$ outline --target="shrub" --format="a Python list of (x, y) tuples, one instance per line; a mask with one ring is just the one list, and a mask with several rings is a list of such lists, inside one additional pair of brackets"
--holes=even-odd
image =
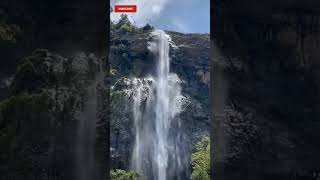
[(120, 28), (120, 31), (125, 32), (132, 32), (132, 27), (131, 26), (127, 24), (123, 24)]
[(133, 25), (130, 21), (127, 15), (126, 14), (122, 14), (120, 19), (116, 25), (114, 25), (114, 28), (120, 31), (121, 32), (127, 33), (129, 32), (131, 33), (136, 31), (137, 29), (137, 28), (134, 24)]
[(207, 136), (203, 137), (201, 141), (197, 143), (196, 148), (197, 149), (195, 153), (193, 153), (191, 158), (193, 171), (191, 177), (192, 180), (209, 180), (210, 178), (210, 141), (209, 137), (205, 137)]
[(131, 25), (131, 23), (127, 15), (126, 14), (122, 14), (120, 19), (117, 25), (119, 26), (117, 27), (120, 27), (125, 24), (130, 25)]
[(110, 176), (111, 174), (111, 180), (145, 180), (146, 178), (142, 175), (134, 171), (127, 171), (119, 169), (115, 169), (117, 170), (112, 170)]

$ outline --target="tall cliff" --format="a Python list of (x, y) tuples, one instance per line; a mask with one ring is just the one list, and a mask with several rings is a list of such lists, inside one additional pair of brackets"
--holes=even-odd
[(108, 98), (104, 78), (107, 66), (106, 62), (106, 40), (107, 36), (105, 24), (107, 9), (101, 6), (102, 1), (92, 1), (80, 0), (67, 2), (62, 0), (54, 1), (14, 1), (2, 0), (0, 4), (0, 50), (1, 54), (0, 69), (0, 164), (0, 180), (17, 179), (90, 179), (96, 175), (96, 179), (105, 179), (108, 173), (107, 154), (109, 150), (108, 145), (108, 114), (107, 110)]
[(213, 129), (214, 133), (213, 156), (213, 171), (216, 179), (319, 179), (319, 153), (320, 147), (319, 140), (319, 117), (320, 113), (319, 104), (319, 74), (319, 37), (320, 19), (319, 2), (310, 0), (306, 1), (291, 0), (287, 1), (254, 1), (250, 0), (242, 1), (230, 1), (217, 0), (213, 9), (213, 39), (214, 47), (211, 72), (213, 84), (212, 88), (213, 94)]
[[(148, 48), (148, 43), (151, 39), (151, 33), (154, 28), (148, 25), (139, 29), (133, 25), (124, 17), (119, 23), (115, 24), (111, 23), (110, 56), (111, 71), (110, 69), (111, 81), (111, 157), (112, 168), (128, 169), (130, 166), (131, 158), (135, 139), (133, 111), (133, 98), (131, 93), (134, 89), (131, 83), (133, 77), (142, 79), (143, 83), (148, 83), (148, 77), (155, 73), (158, 62), (151, 52)], [(170, 71), (178, 75), (182, 82), (181, 86), (182, 94), (185, 98), (182, 107), (183, 111), (179, 116), (182, 128), (185, 132), (186, 136), (183, 142), (178, 142), (186, 145), (185, 152), (189, 154), (189, 158), (186, 163), (190, 165), (190, 155), (195, 149), (195, 143), (200, 140), (202, 136), (209, 136), (210, 129), (209, 112), (208, 103), (209, 105), (209, 85), (210, 81), (209, 72), (209, 50), (210, 46), (209, 39), (209, 34), (186, 34), (175, 32), (165, 31), (171, 37), (172, 41), (170, 49)], [(147, 94), (142, 94), (142, 102), (146, 102)]]
[[(87, 179), (86, 176), (94, 177), (97, 179), (104, 179), (106, 174), (105, 170), (106, 166), (105, 158), (107, 149), (105, 145), (107, 138), (107, 132), (105, 128), (107, 124), (106, 101), (107, 94), (102, 77), (104, 73), (101, 64), (102, 60), (97, 58), (92, 54), (88, 55), (81, 53), (73, 58), (67, 58), (51, 53), (46, 50), (37, 50), (30, 56), (25, 58), (18, 67), (13, 79), (10, 83), (10, 90), (13, 94), (1, 102), (0, 111), (0, 134), (1, 158), (0, 169), (2, 179), (49, 179), (53, 178), (64, 179)], [(94, 170), (89, 170), (90, 166), (93, 166)]]

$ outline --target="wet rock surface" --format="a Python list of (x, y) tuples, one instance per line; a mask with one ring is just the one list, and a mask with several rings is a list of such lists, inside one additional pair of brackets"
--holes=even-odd
[(318, 63), (319, 54), (317, 40), (319, 36), (319, 4), (315, 1), (264, 1), (254, 2), (218, 1), (214, 9), (216, 13), (213, 17), (215, 23), (213, 31), (214, 55), (212, 60), (213, 94), (214, 113), (213, 118), (214, 133), (213, 150), (213, 169), (216, 179), (317, 179), (319, 168), (319, 118), (319, 68)]
[(97, 171), (96, 176), (97, 179), (103, 179), (105, 175), (104, 169), (106, 168), (105, 159), (106, 149), (105, 142), (107, 134), (106, 127), (107, 122), (105, 110), (106, 92), (103, 86), (104, 81), (97, 83), (96, 74), (104, 71), (101, 68), (102, 60), (96, 57), (92, 54), (81, 53), (73, 58), (65, 58), (59, 55), (51, 53), (46, 50), (37, 50), (30, 56), (25, 58), (18, 67), (16, 72), (10, 85), (10, 96), (1, 102), (0, 111), (1, 116), (0, 121), (0, 140), (1, 152), (0, 169), (2, 179), (75, 179), (77, 176), (76, 162), (77, 156), (77, 130), (80, 122), (86, 115), (86, 104), (90, 98), (87, 88), (93, 84), (97, 91), (98, 99), (96, 112), (98, 121), (97, 124), (97, 144), (94, 149), (96, 167)]

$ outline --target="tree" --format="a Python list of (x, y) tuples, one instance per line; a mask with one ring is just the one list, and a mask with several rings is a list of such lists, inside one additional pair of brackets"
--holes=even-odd
[(147, 31), (152, 30), (154, 30), (154, 26), (153, 28), (150, 24), (147, 23), (143, 28), (143, 30)]
[(202, 138), (200, 142), (197, 143), (196, 148), (196, 152), (192, 154), (191, 160), (193, 171), (191, 177), (192, 180), (209, 180), (210, 178), (210, 141), (209, 137), (206, 137), (206, 136)]
[(132, 32), (132, 27), (129, 25), (125, 24), (120, 27), (120, 31), (125, 32)]
[(121, 14), (121, 18), (120, 19), (116, 25), (116, 27), (114, 28), (118, 29), (123, 32), (132, 32), (134, 29), (134, 25), (132, 25), (127, 15), (125, 14)]
[(120, 27), (124, 25), (125, 25), (131, 26), (131, 23), (127, 15), (128, 14), (121, 14), (121, 16), (119, 17), (121, 17), (117, 25), (119, 26), (117, 27)]

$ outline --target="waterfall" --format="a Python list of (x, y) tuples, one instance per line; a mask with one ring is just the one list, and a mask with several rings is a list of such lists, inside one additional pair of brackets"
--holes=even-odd
[(180, 85), (181, 81), (177, 75), (170, 72), (170, 62), (169, 53), (171, 38), (164, 31), (156, 30), (151, 33), (152, 40), (149, 44), (149, 49), (154, 55), (157, 61), (155, 74), (148, 78), (141, 79), (137, 78), (133, 79), (133, 114), (135, 137), (135, 142), (132, 157), (132, 168), (144, 174), (150, 179), (160, 180), (173, 179), (181, 179), (179, 174), (183, 171), (187, 171), (188, 163), (184, 163), (183, 146), (180, 146), (183, 142), (180, 130), (180, 123), (178, 115), (182, 110), (181, 106), (183, 97), (181, 93), (181, 89)]
[(76, 158), (76, 172), (78, 180), (89, 180), (95, 176), (94, 167), (95, 163), (94, 154), (95, 150), (94, 148), (95, 144), (96, 128), (96, 120), (97, 122), (96, 111), (97, 107), (96, 84), (94, 83), (88, 87), (87, 91), (88, 95), (88, 101), (86, 102), (86, 106), (81, 118), (80, 121), (77, 137)]
[(85, 71), (87, 77), (90, 82), (85, 88), (86, 94), (83, 99), (84, 103), (83, 112), (80, 114), (76, 140), (76, 147), (75, 154), (76, 152), (75, 166), (76, 180), (89, 180), (101, 178), (96, 165), (96, 149), (95, 149), (97, 133), (96, 128), (98, 120), (98, 105), (99, 97), (98, 86), (103, 86), (104, 74), (102, 64), (93, 54), (88, 57), (81, 55), (88, 63), (88, 69), (86, 73)]

